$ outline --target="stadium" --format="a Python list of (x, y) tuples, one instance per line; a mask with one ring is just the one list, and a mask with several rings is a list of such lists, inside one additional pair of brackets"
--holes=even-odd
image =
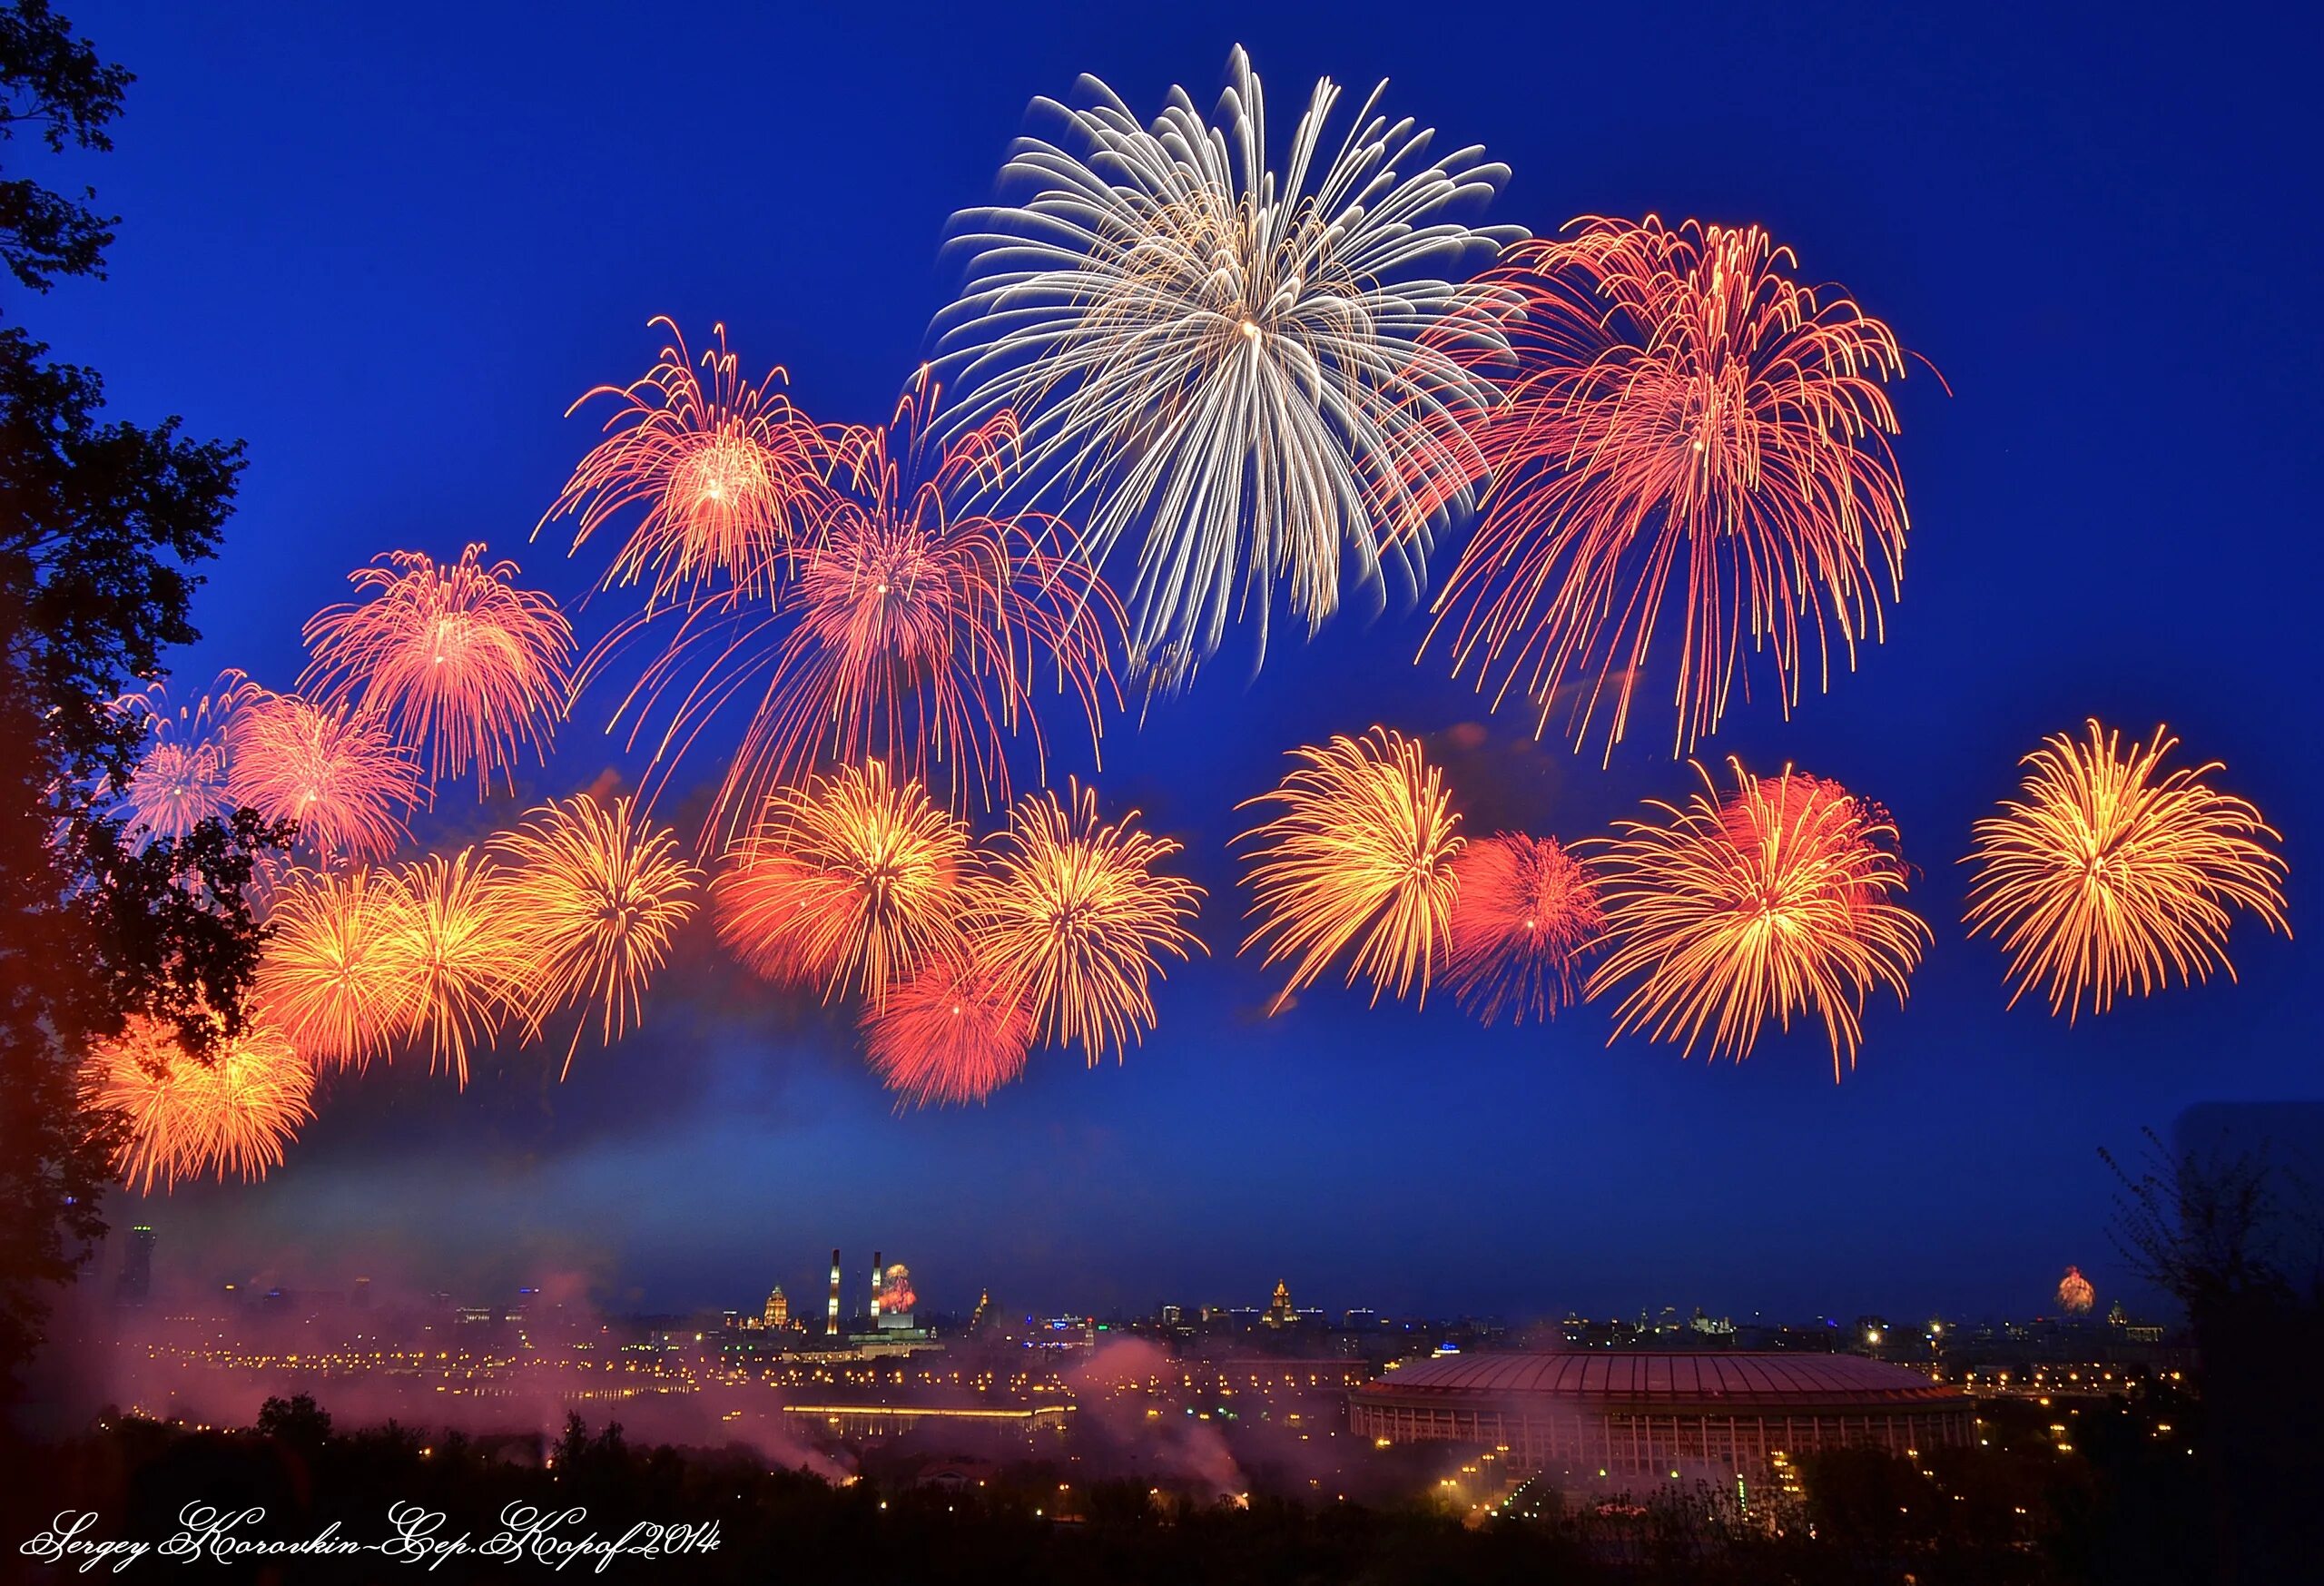
[(1404, 1364), (1364, 1385), (1349, 1396), (1353, 1432), (1388, 1443), (1447, 1442), (1501, 1451), (1509, 1469), (1569, 1476), (1578, 1482), (1667, 1478), (1692, 1467), (1753, 1475), (1819, 1449), (1870, 1447), (1904, 1454), (1974, 1441), (1973, 1404), (1965, 1394), (1913, 1370), (1852, 1355), (1725, 1353), (1572, 1353), (1449, 1355)]

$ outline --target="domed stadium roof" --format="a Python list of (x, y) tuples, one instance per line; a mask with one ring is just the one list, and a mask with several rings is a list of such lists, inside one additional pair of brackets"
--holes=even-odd
[(1938, 1404), (1961, 1400), (1960, 1392), (1905, 1367), (1850, 1355), (1791, 1353), (1610, 1353), (1577, 1351), (1443, 1355), (1405, 1364), (1357, 1389), (1363, 1397), (1444, 1400), (1550, 1401), (1650, 1407), (1659, 1405), (1764, 1407), (1846, 1404), (1868, 1408)]

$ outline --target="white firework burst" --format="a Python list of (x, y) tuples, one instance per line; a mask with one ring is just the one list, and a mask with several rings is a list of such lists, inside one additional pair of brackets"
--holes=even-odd
[(1334, 148), (1324, 138), (1341, 89), (1326, 78), (1315, 87), (1280, 171), (1268, 166), (1262, 84), (1238, 46), (1215, 117), (1206, 119), (1182, 87), (1147, 126), (1103, 82), (1083, 77), (1073, 104), (1038, 99), (1035, 113), (1063, 119), (1057, 139), (1021, 138), (1001, 174), (1008, 202), (956, 215), (954, 246), (968, 252), (968, 286), (936, 322), (940, 362), (959, 367), (965, 392), (951, 421), (969, 424), (1013, 407), (1023, 432), (1028, 484), (1082, 524), (1082, 554), (1101, 566), (1126, 535), (1144, 526), (1131, 586), (1133, 661), (1164, 685), (1183, 682), (1221, 643), (1228, 620), (1256, 614), (1261, 655), (1278, 580), (1312, 633), (1337, 606), (1344, 582), (1384, 587), (1383, 563), (1420, 588), (1432, 535), (1484, 472), (1472, 436), (1494, 399), (1477, 366), (1502, 350), (1498, 318), (1475, 289), (1454, 283), (1523, 231), (1468, 222), (1509, 174), (1474, 146), (1431, 158), (1432, 130), (1377, 113), (1384, 82), (1365, 101)]

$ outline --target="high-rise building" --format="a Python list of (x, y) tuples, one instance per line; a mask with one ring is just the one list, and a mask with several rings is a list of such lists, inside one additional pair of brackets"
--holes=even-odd
[(1262, 1319), (1269, 1327), (1279, 1327), (1295, 1324), (1298, 1319), (1292, 1304), (1285, 1281), (1279, 1281)]
[(131, 1305), (144, 1305), (151, 1298), (153, 1257), (156, 1240), (155, 1231), (151, 1226), (138, 1225), (132, 1227), (124, 1252), (117, 1295), (120, 1303)]
[(359, 1276), (354, 1278), (350, 1290), (350, 1300), (351, 1308), (358, 1310), (367, 1310), (371, 1306), (372, 1294), (371, 1280), (369, 1276)]
[(765, 1303), (763, 1315), (763, 1324), (768, 1330), (786, 1329), (791, 1325), (788, 1302), (782, 1286), (778, 1284), (773, 1289)]
[(834, 1246), (832, 1255), (829, 1293), (827, 1306), (826, 1336), (835, 1337), (839, 1335), (842, 1275), (841, 1250)]
[(883, 1278), (883, 1259), (881, 1253), (875, 1249), (871, 1276), (871, 1291), (869, 1315), (874, 1328), (878, 1326), (881, 1307), (881, 1288)]

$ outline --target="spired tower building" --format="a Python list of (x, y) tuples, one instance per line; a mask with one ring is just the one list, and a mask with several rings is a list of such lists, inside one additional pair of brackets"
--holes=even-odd
[(1295, 1324), (1297, 1320), (1287, 1288), (1287, 1283), (1279, 1280), (1262, 1319), (1266, 1325), (1276, 1328)]
[(789, 1305), (782, 1286), (778, 1284), (773, 1289), (765, 1303), (763, 1315), (763, 1325), (770, 1330), (788, 1329), (791, 1325)]

